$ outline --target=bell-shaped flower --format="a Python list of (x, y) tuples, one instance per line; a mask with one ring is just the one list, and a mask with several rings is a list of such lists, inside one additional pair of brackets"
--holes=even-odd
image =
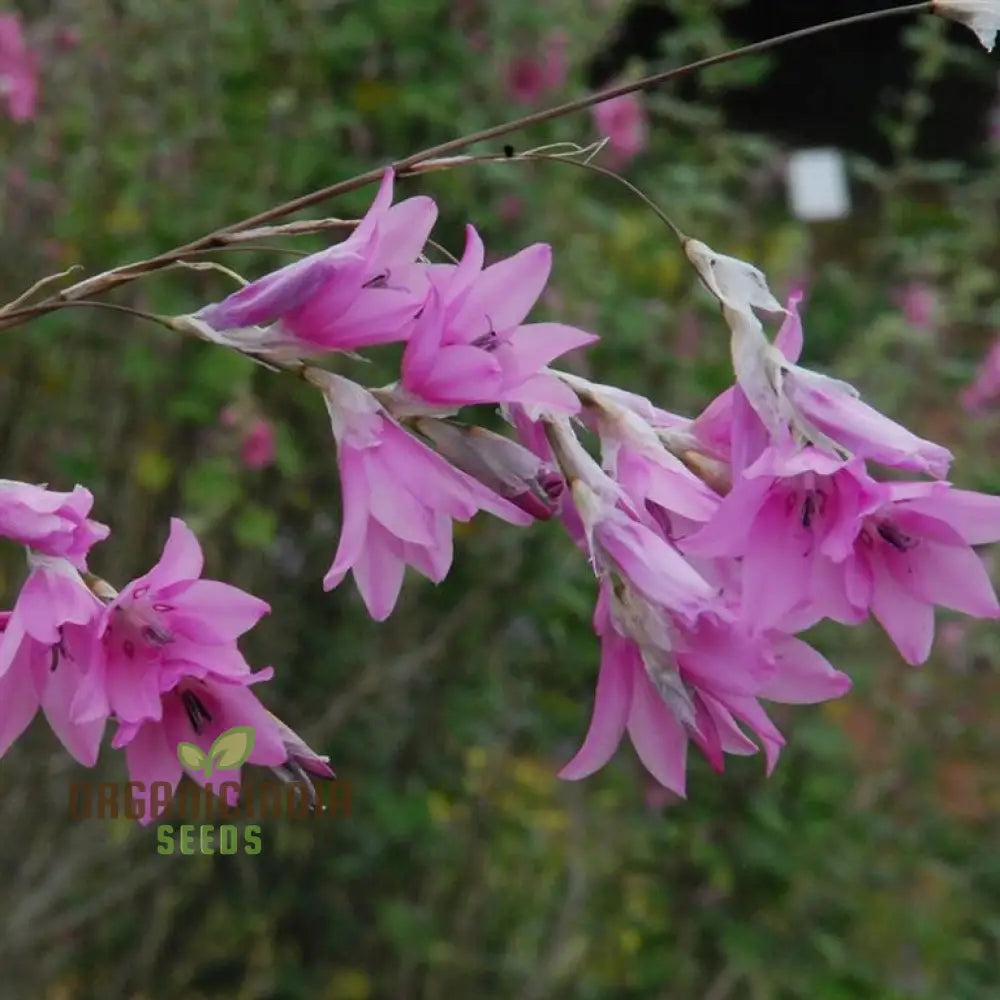
[(400, 387), (415, 404), (413, 413), (448, 414), (464, 404), (502, 403), (574, 413), (579, 409), (575, 395), (546, 369), (549, 363), (568, 351), (591, 344), (599, 337), (560, 323), (523, 323), (542, 291), (551, 271), (551, 248), (538, 243), (484, 269), (484, 244), (472, 226), (467, 227), (466, 251), (457, 267), (439, 266), (431, 272), (431, 291), (404, 351)]
[[(797, 307), (802, 297), (798, 292), (789, 298), (786, 318), (774, 345), (768, 341), (759, 322), (750, 311), (722, 310), (732, 332), (732, 350), (738, 388), (775, 442), (789, 434), (843, 457), (853, 455), (891, 467), (918, 471), (943, 478), (953, 458), (947, 449), (919, 437), (862, 401), (853, 386), (795, 365), (802, 348), (802, 329)], [(694, 427), (709, 442), (719, 443), (731, 413), (733, 391), (714, 402)]]
[(452, 520), (467, 521), (483, 509), (515, 525), (531, 524), (533, 517), (449, 463), (394, 422), (370, 392), (343, 377), (313, 369), (307, 377), (323, 393), (336, 440), (343, 501), (343, 520), (339, 545), (333, 563), (323, 580), (325, 590), (332, 590), (350, 570), (371, 616), (381, 622), (392, 612), (401, 589), (405, 566), (409, 564), (434, 583), (444, 579), (452, 563)]
[(249, 284), (218, 303), (205, 306), (192, 316), (175, 318), (177, 328), (188, 329), (209, 340), (264, 354), (304, 356), (330, 351), (342, 351), (407, 339), (427, 292), (426, 268), (416, 263), (436, 218), (436, 207), (430, 198), (414, 197), (392, 206), (393, 172), (386, 171), (377, 196), (365, 217), (345, 241), (284, 267)]
[(603, 391), (603, 387), (592, 384), (580, 397), (583, 403), (583, 421), (599, 435), (603, 468), (623, 489), (632, 502), (652, 515), (666, 535), (672, 538), (682, 537), (699, 524), (709, 520), (718, 508), (720, 497), (665, 446), (662, 434), (634, 409)]
[(42, 555), (65, 558), (81, 571), (86, 569), (86, 556), (92, 546), (108, 537), (111, 529), (88, 518), (93, 504), (93, 495), (85, 488), (77, 485), (70, 493), (51, 491), (42, 486), (7, 480), (0, 480), (0, 537), (6, 537)]
[(72, 756), (87, 767), (95, 765), (104, 726), (104, 716), (79, 722), (71, 708), (88, 672), (94, 668), (96, 627), (103, 606), (87, 587), (76, 568), (67, 559), (30, 554), (30, 573), (11, 612), (0, 617), (0, 757), (27, 727), (40, 708), (52, 729)]
[(155, 714), (140, 721), (121, 723), (112, 741), (114, 748), (124, 748), (130, 781), (141, 784), (132, 789), (133, 800), (142, 803), (140, 821), (144, 826), (164, 811), (169, 802), (152, 792), (154, 783), (165, 782), (174, 793), (184, 773), (203, 787), (209, 785), (216, 794), (221, 793), (230, 807), (238, 804), (242, 767), (221, 765), (210, 770), (182, 764), (178, 748), (182, 743), (195, 745), (209, 759), (216, 738), (234, 727), (250, 727), (253, 742), (246, 763), (273, 768), (283, 766), (292, 756), (283, 724), (264, 707), (250, 689), (250, 685), (270, 679), (274, 671), (268, 668), (241, 678), (186, 677), (162, 696), (162, 706)]
[(657, 781), (680, 796), (686, 795), (686, 766), (688, 743), (695, 742), (715, 769), (723, 770), (725, 754), (749, 755), (760, 749), (741, 729), (743, 723), (756, 735), (765, 752), (769, 774), (785, 741), (759, 703), (759, 698), (789, 703), (814, 703), (841, 696), (850, 688), (850, 680), (805, 643), (779, 632), (755, 636), (720, 627), (719, 620), (704, 619), (695, 630), (682, 634), (662, 624), (662, 614), (633, 592), (615, 592), (614, 585), (604, 584), (595, 614), (595, 629), (601, 637), (601, 666), (590, 726), (582, 747), (560, 773), (562, 779), (579, 780), (595, 772), (610, 759), (626, 731), (642, 763)]
[(114, 714), (124, 724), (160, 719), (162, 695), (174, 688), (184, 678), (217, 677), (239, 681), (251, 672), (235, 641), (270, 611), (267, 603), (228, 584), (202, 578), (203, 556), (196, 537), (183, 521), (174, 518), (160, 561), (146, 574), (131, 582), (104, 608), (97, 632), (102, 655), (87, 676), (73, 707), (76, 718), (83, 721)]
[(948, 483), (885, 483), (886, 501), (866, 517), (848, 560), (844, 563), (846, 591), (851, 602), (861, 610), (870, 609), (909, 664), (920, 664), (927, 659), (933, 642), (935, 605), (980, 618), (1000, 617), (1000, 609), (989, 575), (972, 546), (1000, 540), (1000, 497), (954, 489)]
[(864, 617), (848, 600), (841, 564), (850, 554), (868, 515), (884, 501), (884, 489), (867, 475), (861, 459), (844, 460), (810, 446), (801, 448), (769, 446), (743, 474), (734, 478), (732, 489), (720, 504), (714, 518), (679, 544), (688, 557), (739, 560), (744, 617), (762, 626), (777, 627), (791, 611), (809, 609), (814, 621), (827, 616), (850, 624)]

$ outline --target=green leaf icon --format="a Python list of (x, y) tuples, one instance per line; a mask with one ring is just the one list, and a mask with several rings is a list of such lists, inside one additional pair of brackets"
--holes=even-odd
[(190, 769), (197, 770), (202, 770), (209, 762), (209, 757), (197, 746), (193, 744), (185, 742), (180, 742), (177, 747), (177, 755), (182, 765)]
[(251, 726), (236, 726), (222, 733), (214, 742), (209, 752), (210, 763), (206, 771), (206, 776), (210, 776), (212, 770), (216, 768), (230, 769), (238, 767), (247, 761), (253, 749), (256, 734)]

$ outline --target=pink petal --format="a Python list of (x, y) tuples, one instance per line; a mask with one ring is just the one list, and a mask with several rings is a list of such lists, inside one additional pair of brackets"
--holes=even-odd
[(600, 339), (597, 335), (560, 323), (547, 322), (523, 325), (514, 330), (507, 341), (507, 345), (514, 353), (521, 378), (526, 377), (551, 363), (555, 359), (568, 352), (594, 343)]
[(403, 385), (412, 392), (422, 396), (422, 386), (431, 373), (440, 350), (443, 331), (443, 310), (439, 293), (432, 287), (423, 305), (423, 310), (416, 322), (403, 354), (401, 370)]
[(625, 731), (632, 699), (633, 683), (641, 670), (635, 646), (617, 635), (608, 635), (602, 641), (602, 657), (591, 721), (583, 744), (573, 758), (559, 771), (559, 777), (566, 780), (581, 780), (603, 767), (613, 756)]
[(536, 302), (548, 280), (552, 261), (551, 247), (544, 244), (535, 244), (485, 269), (467, 296), (452, 325), (469, 330), (471, 337), (476, 337), (492, 328), (497, 332), (512, 329), (522, 322)]
[(389, 535), (384, 528), (373, 522), (369, 526), (364, 548), (353, 568), (354, 579), (371, 617), (376, 621), (383, 621), (389, 617), (397, 602), (404, 578), (405, 565), (401, 557), (395, 552)]
[(170, 522), (170, 532), (161, 556), (157, 564), (142, 580), (145, 585), (156, 590), (175, 583), (191, 581), (200, 578), (204, 563), (201, 547), (194, 533), (181, 519), (172, 518)]
[(919, 665), (928, 659), (932, 645), (934, 630), (934, 613), (932, 605), (915, 596), (899, 584), (882, 559), (876, 556), (872, 561), (873, 587), (871, 606), (872, 612), (888, 634), (905, 660), (912, 665)]
[(431, 198), (424, 196), (417, 196), (405, 200), (389, 209), (379, 223), (377, 228), (378, 246), (372, 261), (373, 268), (377, 272), (387, 269), (391, 270), (399, 265), (408, 264), (415, 260), (422, 250), (437, 218), (437, 206)]
[(31, 639), (26, 639), (15, 651), (10, 667), (0, 678), (0, 758), (28, 727), (40, 705), (35, 676), (31, 661)]
[(456, 402), (494, 402), (500, 395), (501, 377), (500, 367), (493, 356), (482, 349), (465, 345), (455, 345), (443, 348), (437, 356), (432, 370), (419, 391), (420, 395), (429, 401)]
[(804, 291), (800, 289), (789, 295), (786, 308), (787, 312), (774, 342), (776, 347), (780, 350), (787, 360), (793, 363), (798, 362), (803, 348), (803, 330), (798, 308), (804, 296)]
[(643, 671), (634, 675), (634, 688), (628, 722), (628, 732), (637, 754), (644, 766), (659, 783), (683, 798), (686, 794), (686, 761), (688, 738), (686, 731), (669, 710), (646, 673)]
[(353, 448), (341, 446), (339, 456), (340, 478), (341, 482), (343, 517), (338, 547), (333, 563), (322, 581), (325, 591), (331, 590), (339, 584), (347, 573), (357, 562), (365, 547), (369, 517), (368, 508), (368, 490), (362, 454)]
[(229, 584), (207, 580), (198, 580), (193, 582), (180, 598), (175, 599), (175, 610), (168, 613), (170, 627), (190, 639), (207, 644), (226, 644), (232, 642), (255, 626), (271, 609), (267, 603)]
[(176, 744), (170, 747), (162, 725), (158, 723), (146, 723), (134, 735), (124, 748), (130, 781), (141, 783), (142, 791), (132, 790), (133, 800), (143, 803), (142, 814), (138, 821), (144, 826), (156, 818), (166, 809), (167, 802), (151, 816), (153, 808), (159, 800), (151, 802), (150, 793), (154, 782), (166, 782), (174, 793), (183, 774), (176, 750)]
[(850, 677), (837, 670), (818, 652), (806, 643), (796, 638), (787, 636), (774, 643), (774, 657), (777, 669), (772, 679), (763, 686), (758, 696), (768, 700), (789, 704), (814, 704), (840, 697), (851, 688)]

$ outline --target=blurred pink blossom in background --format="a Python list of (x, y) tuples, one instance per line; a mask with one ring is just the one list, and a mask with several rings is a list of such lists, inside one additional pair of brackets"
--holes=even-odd
[(276, 440), (274, 431), (270, 422), (262, 417), (258, 417), (253, 420), (243, 437), (240, 451), (242, 462), (246, 468), (254, 470), (265, 468), (274, 462), (276, 451)]
[(981, 363), (974, 380), (961, 394), (961, 404), (966, 411), (972, 413), (980, 411), (1000, 396), (1000, 337), (992, 345)]
[(927, 331), (933, 328), (937, 312), (938, 303), (935, 291), (929, 284), (919, 281), (913, 281), (895, 290), (893, 297), (894, 302), (903, 312), (908, 322), (918, 329)]
[(612, 159), (616, 166), (623, 166), (630, 161), (645, 148), (648, 137), (648, 126), (644, 107), (639, 96), (633, 93), (610, 99), (594, 106), (593, 110), (596, 126), (600, 133), (607, 137)]
[(527, 105), (538, 103), (547, 92), (559, 89), (565, 82), (567, 75), (567, 64), (566, 47), (568, 39), (565, 33), (556, 31), (550, 34), (543, 43), (540, 52), (523, 55), (514, 58), (507, 64), (506, 81), (508, 96), (516, 102)]
[(21, 122), (34, 118), (37, 98), (37, 76), (35, 55), (28, 49), (21, 27), (20, 16), (16, 14), (2, 14), (0, 18), (0, 99), (5, 104), (8, 116), (14, 121)]

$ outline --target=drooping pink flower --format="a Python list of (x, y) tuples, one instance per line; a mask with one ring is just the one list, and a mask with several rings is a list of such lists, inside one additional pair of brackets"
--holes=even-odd
[(828, 617), (854, 624), (865, 616), (848, 598), (842, 564), (849, 556), (869, 514), (884, 502), (884, 488), (869, 477), (860, 459), (843, 460), (810, 446), (802, 448), (768, 446), (755, 462), (734, 478), (732, 487), (709, 522), (679, 544), (687, 556), (739, 560), (744, 617), (763, 627), (778, 627), (791, 611), (810, 612), (812, 620)]
[(979, 413), (1000, 396), (1000, 337), (991, 346), (980, 365), (973, 382), (962, 391), (961, 398), (962, 407), (969, 413)]
[[(741, 721), (755, 733), (765, 752), (769, 774), (785, 741), (759, 704), (758, 698), (790, 703), (815, 703), (844, 695), (851, 681), (804, 642), (778, 633), (734, 643), (727, 641), (730, 634), (715, 627), (700, 635), (696, 630), (682, 637), (678, 647), (660, 638), (667, 630), (635, 629), (635, 610), (616, 611), (614, 589), (604, 584), (595, 615), (595, 629), (601, 637), (602, 657), (591, 723), (582, 747), (559, 774), (564, 779), (579, 780), (595, 772), (609, 760), (627, 731), (641, 761), (656, 781), (680, 796), (686, 795), (687, 745), (693, 740), (716, 770), (723, 770), (725, 753), (744, 755), (756, 753), (759, 747), (739, 728)], [(647, 608), (645, 614), (655, 616), (655, 608)]]
[(102, 656), (88, 673), (74, 704), (74, 716), (79, 722), (114, 714), (123, 724), (161, 719), (161, 696), (175, 688), (182, 679), (213, 677), (240, 682), (251, 672), (235, 641), (270, 611), (268, 604), (228, 584), (202, 579), (203, 557), (196, 537), (183, 521), (174, 517), (161, 559), (148, 573), (128, 584), (104, 609), (97, 630)]
[(80, 722), (72, 713), (72, 704), (87, 672), (93, 668), (95, 627), (102, 610), (101, 602), (90, 592), (74, 566), (65, 558), (31, 555), (31, 570), (12, 611), (0, 616), (0, 757), (7, 751), (41, 708), (56, 735), (73, 757), (86, 766), (95, 765), (105, 722), (103, 716)]
[(252, 470), (258, 470), (266, 467), (273, 463), (276, 453), (276, 441), (274, 429), (269, 421), (262, 417), (256, 417), (244, 433), (240, 448), (241, 459), (245, 467)]
[(597, 336), (564, 324), (523, 322), (547, 282), (551, 266), (551, 249), (542, 243), (529, 247), (513, 256), (483, 269), (484, 247), (474, 228), (468, 225), (466, 251), (457, 267), (439, 267), (431, 273), (431, 289), (403, 355), (401, 387), (419, 405), (414, 412), (450, 412), (462, 405), (482, 403), (512, 403), (574, 413), (580, 408), (575, 395), (547, 370), (548, 364), (562, 354), (597, 341)]
[(138, 721), (121, 723), (111, 744), (118, 749), (124, 747), (130, 780), (144, 785), (133, 797), (143, 805), (140, 821), (144, 826), (162, 812), (167, 804), (149, 794), (154, 782), (166, 782), (174, 792), (184, 773), (204, 787), (209, 784), (217, 795), (221, 791), (230, 807), (238, 803), (242, 768), (218, 767), (207, 777), (205, 771), (182, 766), (178, 753), (179, 743), (191, 743), (207, 754), (215, 740), (224, 732), (236, 726), (250, 726), (253, 732), (253, 743), (247, 763), (280, 768), (291, 756), (280, 723), (259, 701), (249, 688), (253, 684), (269, 679), (274, 672), (268, 668), (239, 679), (201, 678), (186, 677), (162, 696), (162, 706), (155, 716)]
[(1000, 618), (1000, 608), (988, 574), (972, 546), (1000, 540), (1000, 497), (952, 488), (949, 483), (905, 482), (885, 483), (885, 502), (867, 516), (845, 565), (847, 598), (859, 609), (872, 612), (909, 664), (922, 664), (930, 654), (934, 633), (934, 606), (940, 606), (978, 618)]
[(733, 351), (738, 385), (722, 394), (695, 423), (696, 431), (716, 452), (725, 450), (727, 429), (734, 425), (731, 414), (735, 392), (742, 392), (770, 437), (777, 442), (793, 434), (833, 453), (853, 455), (890, 467), (924, 472), (939, 478), (946, 475), (953, 457), (946, 448), (921, 438), (862, 401), (853, 386), (794, 364), (802, 351), (803, 335), (798, 309), (803, 294), (796, 292), (788, 300), (786, 318), (773, 346), (767, 339), (759, 322), (748, 309), (723, 308), (733, 331)]
[(324, 395), (337, 446), (343, 505), (343, 521), (337, 554), (323, 581), (326, 591), (335, 588), (350, 570), (372, 618), (381, 621), (391, 614), (401, 589), (405, 566), (409, 564), (433, 582), (442, 581), (452, 562), (452, 520), (468, 521), (480, 510), (486, 510), (515, 525), (531, 524), (531, 516), (451, 465), (395, 422), (370, 393), (355, 383), (331, 373), (312, 370), (308, 378)]
[(427, 290), (425, 269), (415, 264), (438, 213), (432, 199), (414, 196), (392, 207), (393, 173), (388, 169), (370, 210), (346, 241), (284, 267), (253, 282), (219, 302), (206, 306), (190, 317), (178, 317), (176, 322), (210, 340), (252, 350), (297, 355), (346, 350), (407, 339)]
[[(720, 497), (668, 450), (654, 426), (644, 419), (628, 401), (620, 401), (620, 394), (607, 392), (605, 387), (590, 383), (585, 391), (584, 422), (599, 435), (601, 446), (602, 466), (636, 506), (652, 515), (666, 536), (675, 539), (689, 533), (692, 528), (712, 518), (720, 502)], [(584, 380), (573, 378), (569, 385), (581, 384)]]
[(25, 546), (42, 555), (65, 558), (80, 570), (86, 569), (86, 556), (92, 546), (108, 537), (110, 528), (88, 518), (93, 504), (93, 495), (85, 487), (77, 486), (69, 493), (52, 491), (37, 485), (0, 479), (0, 537), (5, 537)]
[(613, 160), (617, 166), (622, 167), (636, 157), (646, 146), (648, 139), (648, 128), (645, 110), (639, 95), (634, 92), (604, 101), (594, 106), (593, 111), (595, 121), (598, 131), (608, 139), (608, 144)]
[(16, 14), (1, 14), (0, 19), (0, 98), (6, 106), (8, 116), (15, 122), (23, 122), (33, 118), (36, 110), (38, 85), (37, 80), (37, 61), (33, 52), (28, 48), (22, 29), (20, 16)]

